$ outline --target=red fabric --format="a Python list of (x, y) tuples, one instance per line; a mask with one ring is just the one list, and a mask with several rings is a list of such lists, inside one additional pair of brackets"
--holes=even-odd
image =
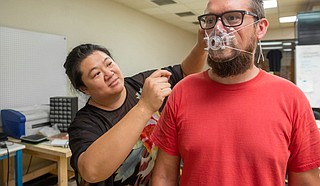
[(215, 186), (246, 185), (260, 185), (267, 186), (284, 185), (287, 162), (290, 170), (298, 172), (309, 170), (320, 166), (320, 135), (309, 104), (303, 93), (294, 85), (288, 81), (260, 70), (258, 76), (248, 82), (231, 85), (225, 85), (214, 82), (208, 76), (208, 72), (188, 76), (177, 85), (170, 96), (152, 136), (155, 143), (167, 153), (176, 156), (181, 156), (184, 164), (180, 185)]

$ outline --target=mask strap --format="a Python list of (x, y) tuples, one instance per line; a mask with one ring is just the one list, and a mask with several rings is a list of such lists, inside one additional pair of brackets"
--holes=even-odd
[(224, 37), (228, 35), (232, 34), (245, 28), (255, 24), (259, 22), (261, 20), (258, 20), (256, 21), (241, 28), (236, 30), (231, 31), (231, 32), (226, 34)]
[(263, 53), (261, 44), (261, 40), (259, 40), (259, 56), (257, 62), (258, 64), (260, 61), (261, 56), (262, 57), (262, 61), (265, 61)]
[(254, 53), (250, 52), (236, 48), (228, 46), (223, 46), (226, 48), (228, 48), (239, 51), (253, 55), (252, 54)]
[[(205, 40), (209, 41), (209, 37), (210, 38), (206, 31), (204, 32), (205, 34), (204, 40)], [(203, 49), (206, 51), (210, 50), (209, 49), (209, 45)]]
[[(259, 22), (261, 20), (258, 20), (241, 28), (233, 31), (229, 33), (228, 33), (224, 36), (223, 37), (223, 38), (227, 36), (230, 36), (230, 34), (234, 33), (243, 29), (250, 26), (255, 24)], [(253, 55), (253, 54), (254, 53), (250, 52), (236, 48), (228, 46), (224, 46), (224, 47), (232, 49), (246, 53)], [(264, 62), (264, 57), (262, 51), (261, 45), (261, 41), (259, 39), (260, 45), (260, 51), (258, 63), (260, 59), (260, 56), (262, 56)]]

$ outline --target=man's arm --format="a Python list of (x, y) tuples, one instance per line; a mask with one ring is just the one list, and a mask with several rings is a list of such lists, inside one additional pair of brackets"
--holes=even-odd
[(203, 70), (204, 66), (206, 63), (207, 55), (207, 51), (203, 50), (206, 46), (206, 44), (204, 40), (204, 30), (200, 29), (198, 31), (198, 39), (196, 44), (188, 55), (181, 63), (181, 65), (184, 75), (185, 76), (190, 74), (199, 72)]
[(289, 171), (288, 174), (288, 185), (291, 186), (319, 186), (320, 184), (320, 172), (319, 168), (317, 168), (304, 172), (297, 173), (295, 172)]
[(176, 156), (173, 156), (168, 154), (161, 149), (159, 148), (156, 161), (155, 166), (153, 170), (152, 177), (151, 185), (154, 186), (177, 186), (178, 184), (178, 179), (180, 172), (180, 157)]

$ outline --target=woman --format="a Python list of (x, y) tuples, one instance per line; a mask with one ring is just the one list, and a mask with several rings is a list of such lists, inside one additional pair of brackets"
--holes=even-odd
[(83, 108), (79, 110), (74, 120), (71, 124), (68, 130), (69, 136), (69, 144), (72, 151), (71, 164), (77, 175), (79, 174), (81, 178), (81, 184), (100, 185), (147, 185), (150, 177), (156, 155), (157, 147), (148, 139), (158, 119), (159, 115), (158, 109), (164, 104), (164, 100), (170, 93), (173, 86), (186, 75), (201, 71), (204, 65), (206, 57), (206, 52), (204, 52), (203, 32), (199, 30), (197, 43), (189, 55), (181, 64), (164, 68), (160, 70), (152, 70), (140, 73), (131, 77), (124, 78), (118, 66), (114, 61), (110, 53), (106, 48), (96, 45), (88, 44), (80, 45), (74, 48), (69, 54), (64, 65), (67, 74), (74, 88), (90, 96), (89, 100)]

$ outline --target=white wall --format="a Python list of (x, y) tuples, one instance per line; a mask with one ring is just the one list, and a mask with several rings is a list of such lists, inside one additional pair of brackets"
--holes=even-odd
[[(83, 43), (92, 43), (104, 45), (108, 48), (126, 76), (131, 75), (140, 71), (153, 68), (158, 68), (167, 65), (178, 63), (186, 56), (196, 41), (196, 35), (128, 8), (109, 0), (0, 0), (0, 26), (22, 29), (31, 31), (47, 33), (65, 36), (67, 39), (67, 48), (68, 52), (77, 45)], [(80, 107), (85, 103), (80, 102)], [(1, 63), (6, 63), (2, 60)]]
[(0, 0), (0, 26), (16, 28), (66, 36), (68, 52), (77, 45), (83, 43), (92, 43), (104, 45), (108, 48), (126, 76), (133, 74), (146, 69), (162, 67), (163, 66), (180, 62), (188, 53), (196, 41), (196, 35), (183, 30), (177, 27), (173, 26), (109, 0), (29, 0), (25, 1), (17, 0)]
[(282, 40), (291, 39), (295, 39), (295, 28), (293, 27), (285, 27), (287, 28), (277, 29), (268, 29), (266, 36), (262, 39), (265, 40)]
[[(0, 0), (0, 26), (12, 27), (34, 31), (61, 35), (66, 36), (68, 52), (77, 45), (83, 43), (94, 43), (104, 45), (112, 52), (113, 56), (123, 71), (124, 75), (130, 75), (146, 69), (155, 68), (179, 62), (190, 50), (196, 40), (196, 35), (171, 25), (109, 0), (30, 0), (26, 1), (16, 0)], [(294, 38), (294, 28), (284, 28), (280, 30), (268, 30), (267, 34), (263, 40), (291, 39)]]

